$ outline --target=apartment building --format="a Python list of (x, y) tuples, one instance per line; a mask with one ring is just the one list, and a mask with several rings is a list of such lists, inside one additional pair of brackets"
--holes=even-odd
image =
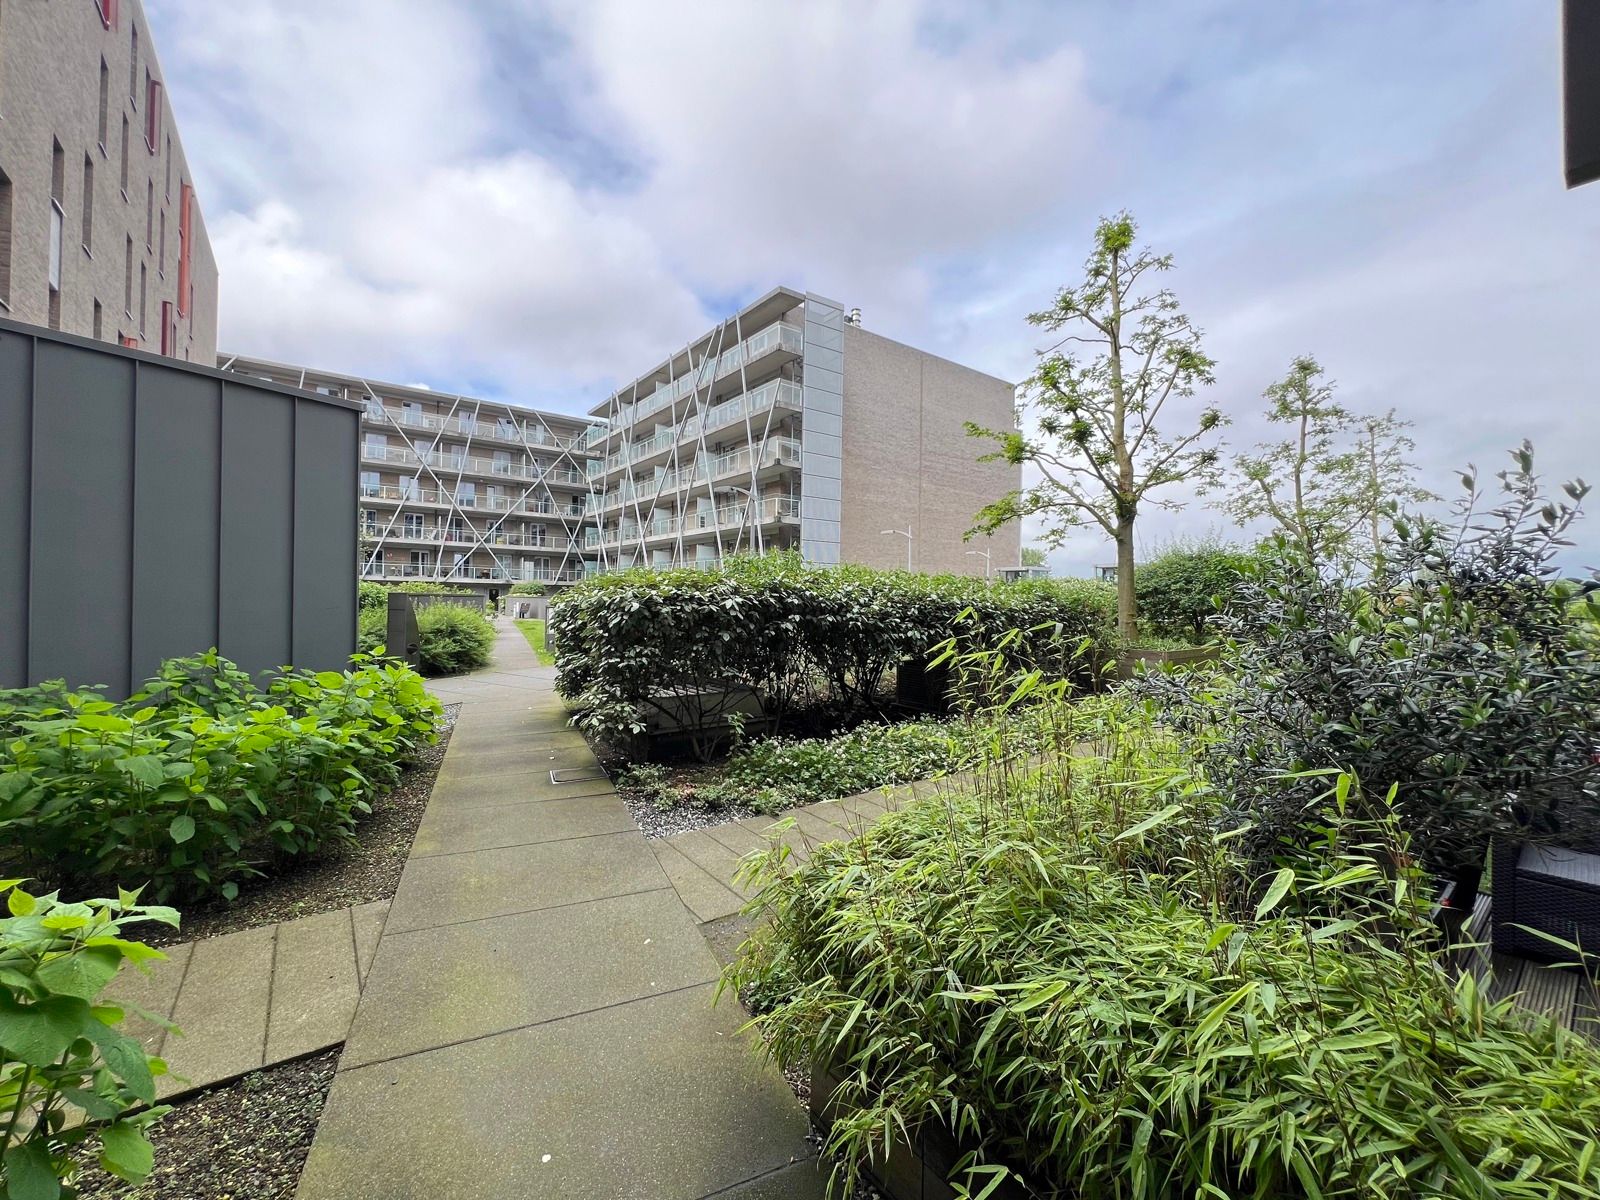
[(805, 560), (979, 575), (1018, 564), (1021, 533), (1015, 524), (972, 544), (962, 539), (978, 509), (1020, 486), (1020, 467), (977, 461), (986, 448), (965, 433), (965, 421), (1006, 429), (1014, 425), (1014, 385), (862, 329), (858, 314), (822, 297), (780, 286), (741, 310), (590, 410), (603, 424), (591, 432), (589, 527), (583, 544), (604, 569), (641, 563), (713, 566), (725, 555), (797, 548)]
[(504, 591), (515, 582), (571, 583), (597, 568), (584, 549), (592, 422), (587, 419), (239, 356), (222, 356), (222, 369), (363, 403), (358, 506), (360, 539), (358, 570), (361, 579), (385, 582), (424, 581)]
[(140, 0), (0, 0), (0, 316), (210, 365), (215, 355), (219, 277)]

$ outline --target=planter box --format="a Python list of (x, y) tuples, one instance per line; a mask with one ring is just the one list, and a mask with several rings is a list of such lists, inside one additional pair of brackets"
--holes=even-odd
[[(928, 1123), (918, 1129), (910, 1142), (898, 1140), (891, 1144), (885, 1157), (869, 1164), (866, 1173), (888, 1200), (956, 1200), (958, 1193), (948, 1180), (957, 1164), (972, 1147), (961, 1143), (942, 1125)], [(817, 1128), (828, 1129), (838, 1111), (834, 1098), (840, 1082), (825, 1065), (813, 1066), (810, 1084), (810, 1111)], [(1008, 1179), (991, 1193), (992, 1200), (1029, 1200), (1028, 1193), (1017, 1183)]]
[(896, 669), (895, 697), (897, 705), (920, 713), (943, 715), (949, 712), (952, 672), (948, 663), (930, 667), (925, 659), (904, 659)]
[(1131, 648), (1118, 653), (1115, 663), (1115, 674), (1118, 679), (1130, 679), (1142, 664), (1145, 669), (1160, 669), (1170, 666), (1215, 660), (1219, 654), (1217, 648), (1210, 645), (1171, 650)]
[(658, 696), (639, 711), (646, 730), (634, 740), (634, 757), (645, 759), (681, 753), (699, 742), (716, 744), (731, 735), (733, 726), (730, 719), (735, 713), (744, 719), (744, 729), (755, 734), (764, 733), (770, 725), (759, 698), (752, 689), (740, 688)]

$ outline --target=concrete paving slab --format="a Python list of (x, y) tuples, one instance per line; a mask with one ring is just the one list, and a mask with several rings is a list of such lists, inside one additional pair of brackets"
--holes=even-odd
[(752, 818), (739, 822), (767, 842), (787, 845), (790, 850), (790, 864), (796, 866), (803, 864), (809, 858), (810, 840), (798, 827), (791, 824), (786, 827), (782, 822), (766, 818)]
[(701, 923), (729, 916), (742, 910), (744, 900), (671, 846), (668, 839), (651, 839), (650, 847), (681, 901)]
[(764, 852), (768, 845), (765, 839), (736, 821), (728, 821), (720, 824), (706, 827), (702, 831), (719, 842), (741, 858), (753, 852)]
[(341, 909), (284, 923), (278, 926), (264, 1061), (277, 1062), (335, 1045), (345, 1039), (360, 996), (360, 980), (351, 910)]
[[(576, 734), (552, 734), (498, 751), (472, 753), (453, 759), (448, 755), (436, 778), (435, 788), (460, 786), (463, 782), (533, 773), (548, 777), (550, 771), (570, 771), (596, 767), (595, 759), (587, 744)], [(561, 738), (558, 744), (538, 744), (552, 742)]]
[(193, 948), (192, 942), (164, 948), (167, 959), (147, 964), (143, 970), (124, 961), (116, 980), (106, 989), (107, 1002), (125, 1007), (124, 1032), (139, 1039), (148, 1054), (160, 1055), (167, 1033), (164, 1026), (133, 1013), (132, 1008), (136, 1007), (162, 1019), (170, 1019)]
[(846, 830), (816, 815), (808, 808), (798, 808), (790, 814), (794, 819), (798, 828), (814, 843), (823, 843), (847, 839), (852, 835)]
[(359, 974), (364, 981), (370, 969), (390, 904), (385, 900), (359, 906), (351, 910), (353, 933)]
[(410, 852), (414, 858), (630, 831), (636, 828), (628, 809), (613, 792), (601, 795), (471, 808), (456, 808), (428, 813), (418, 831)]
[(745, 889), (735, 882), (734, 877), (739, 865), (740, 856), (701, 830), (691, 830), (673, 835), (666, 839), (670, 845), (726, 887), (742, 895)]
[(520, 802), (535, 802), (588, 796), (614, 794), (614, 788), (608, 779), (598, 777), (581, 779), (570, 783), (553, 783), (547, 772), (532, 772), (498, 777), (479, 777), (446, 781), (436, 784), (427, 810), (430, 815), (455, 809), (481, 808)]
[(158, 1091), (163, 1097), (260, 1067), (264, 1061), (275, 942), (279, 926), (268, 926), (196, 942), (171, 1016), (184, 1035), (167, 1037), (162, 1050), (172, 1073), (158, 1080)]
[(547, 1197), (567, 1200), (696, 1200), (810, 1158), (805, 1115), (777, 1072), (758, 1070), (752, 1047), (736, 1032), (742, 1018), (730, 1003), (710, 1012), (710, 984), (337, 1074), (299, 1186), (299, 1200), (368, 1196), (394, 1200), (479, 1200), (483, 1197)]
[(385, 934), (531, 910), (655, 889), (664, 881), (659, 867), (638, 833), (630, 832), (408, 860), (386, 921)]
[(826, 1187), (829, 1170), (813, 1158), (763, 1175), (747, 1182), (709, 1195), (703, 1200), (826, 1200)]
[(663, 883), (661, 890), (435, 929), (388, 935), (371, 976), (369, 998), (350, 1031), (340, 1069), (451, 1044), (715, 980), (719, 966), (674, 891)]

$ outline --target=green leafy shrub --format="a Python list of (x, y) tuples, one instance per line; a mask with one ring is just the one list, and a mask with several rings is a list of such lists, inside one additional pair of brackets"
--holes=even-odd
[[(156, 1106), (155, 1078), (167, 1070), (163, 1061), (146, 1055), (138, 1040), (120, 1031), (124, 1010), (99, 996), (125, 961), (140, 965), (165, 955), (123, 935), (126, 925), (153, 920), (176, 928), (179, 916), (171, 909), (138, 905), (136, 892), (69, 905), (53, 894), (35, 897), (22, 890), (19, 879), (0, 880), (8, 916), (0, 921), (0, 1164), (0, 1194), (15, 1200), (48, 1200), (75, 1195), (70, 1185), (78, 1168), (72, 1150), (94, 1135), (101, 1142), (100, 1166), (109, 1173), (136, 1186), (150, 1173), (154, 1160), (146, 1129), (169, 1110)], [(131, 1117), (129, 1109), (147, 1106)]]
[(419, 641), (419, 666), (423, 674), (431, 676), (456, 674), (486, 666), (490, 661), (495, 635), (494, 625), (481, 612), (453, 605), (440, 604), (423, 607), (417, 614)]
[(357, 643), (359, 652), (365, 654), (375, 654), (380, 648), (384, 648), (387, 640), (387, 607), (381, 608), (366, 608), (359, 611), (357, 625)]
[(215, 652), (168, 662), (142, 690), (120, 704), (55, 683), (0, 695), (0, 868), (81, 888), (117, 880), (147, 880), (156, 899), (215, 893), (231, 900), (242, 880), (277, 858), (309, 854), (351, 836), (356, 821), (395, 780), (419, 747), (435, 740), (439, 706), (413, 671), (389, 661), (358, 658), (349, 672), (284, 671), (263, 691)]
[(1016, 666), (1037, 668), (1087, 688), (1097, 682), (1099, 664), (1114, 645), (1114, 591), (1107, 585), (1085, 581), (1042, 580), (986, 587), (982, 580), (843, 567), (820, 569), (804, 565), (794, 554), (730, 560), (723, 571), (636, 569), (605, 574), (575, 585), (553, 600), (550, 622), (557, 650), (558, 689), (579, 707), (578, 725), (597, 739), (619, 745), (641, 729), (652, 710), (681, 711), (708, 696), (753, 691), (776, 728), (801, 701), (820, 703), (841, 714), (874, 711), (885, 681), (901, 662), (928, 658), (933, 647), (955, 635), (963, 644), (992, 644), (1016, 629), (1006, 651)]
[(547, 585), (535, 582), (524, 581), (514, 584), (509, 591), (509, 595), (540, 597), (546, 595), (549, 589)]
[(1255, 554), (1235, 547), (1211, 543), (1174, 545), (1136, 569), (1135, 582), (1141, 630), (1199, 645), (1207, 639), (1207, 622), (1222, 611), (1256, 558)]
[(1393, 806), (1431, 870), (1472, 880), (1495, 834), (1584, 846), (1600, 836), (1600, 658), (1574, 613), (1600, 613), (1600, 581), (1577, 583), (1557, 578), (1554, 562), (1585, 489), (1568, 484), (1569, 505), (1544, 499), (1526, 445), (1501, 479), (1502, 501), (1486, 512), (1475, 475), (1469, 476), (1454, 527), (1431, 521), (1399, 521), (1383, 554), (1384, 574), (1359, 584), (1327, 575), (1282, 540), (1258, 576), (1241, 585), (1238, 602), (1220, 625), (1228, 640), (1222, 674), (1148, 678), (1139, 682), (1174, 723), (1189, 733), (1208, 776), (1233, 800), (1233, 816), (1263, 859), (1316, 839), (1303, 822), (1321, 785), (1315, 770), (1351, 770), (1368, 785), (1365, 794), (1382, 809)]
[(379, 583), (368, 581), (360, 581), (358, 585), (358, 613), (363, 614), (371, 610), (381, 610), (387, 607), (388, 589)]
[(788, 878), (785, 847), (748, 868), (766, 924), (724, 980), (753, 1003), (767, 1048), (787, 1070), (826, 1065), (840, 1082), (827, 1149), (842, 1155), (841, 1184), (892, 1140), (927, 1124), (944, 1125), (974, 1148), (958, 1174), (974, 1193), (998, 1178), (1021, 1177), (1030, 1195), (1152, 1200), (1181, 1196), (1573, 1197), (1600, 1193), (1600, 1051), (1584, 1039), (1486, 1000), (1469, 973), (1455, 981), (1433, 960), (1427, 889), (1391, 826), (1363, 827), (1340, 815), (1359, 789), (1344, 776), (1326, 807), (1321, 858), (1260, 876), (1216, 834), (1220, 806), (1165, 739), (1127, 720), (1098, 759), (1056, 756), (1039, 772), (988, 775), (980, 788), (922, 800), (882, 819), (861, 839), (822, 845)]

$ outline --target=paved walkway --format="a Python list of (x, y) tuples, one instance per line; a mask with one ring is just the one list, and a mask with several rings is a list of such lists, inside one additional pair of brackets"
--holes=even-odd
[(465, 704), (386, 922), (298, 1193), (301, 1200), (513, 1197), (612, 1200), (783, 1200), (821, 1197), (803, 1112), (781, 1078), (736, 1031), (743, 1015), (730, 999), (711, 1007), (718, 967), (692, 917), (580, 737), (567, 727), (564, 707), (553, 691), (554, 670), (539, 666), (519, 631), (506, 622), (498, 638), (494, 668), (435, 688), (443, 700)]
[(127, 966), (107, 993), (114, 1001), (133, 1005), (178, 1024), (181, 1037), (142, 1017), (130, 1017), (129, 1031), (140, 1037), (148, 1052), (166, 1058), (171, 1072), (158, 1080), (158, 1093), (165, 1099), (344, 1042), (389, 904), (385, 901), (330, 912), (166, 948), (167, 960), (152, 964), (148, 973)]

